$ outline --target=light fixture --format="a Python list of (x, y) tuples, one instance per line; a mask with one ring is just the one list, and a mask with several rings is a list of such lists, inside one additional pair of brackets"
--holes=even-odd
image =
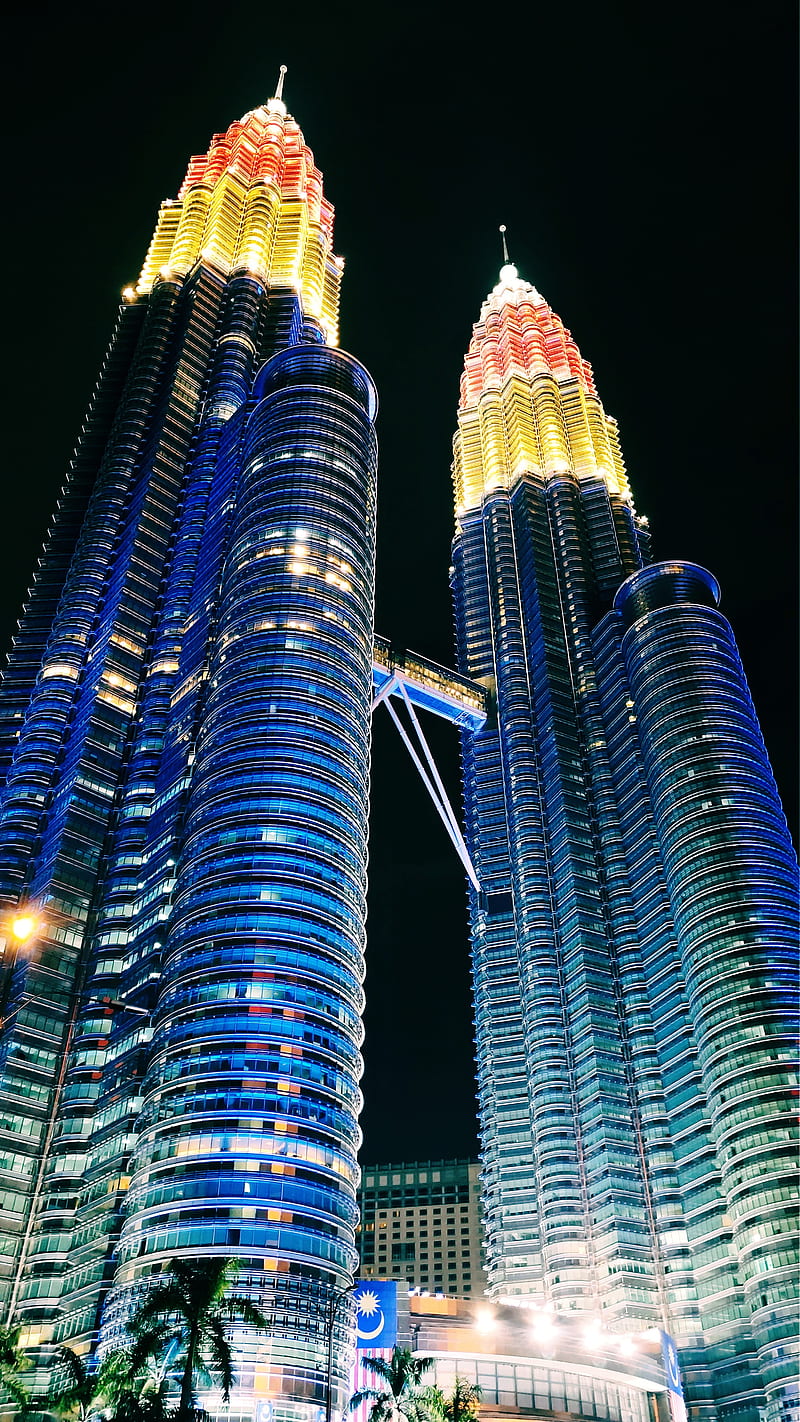
[(534, 1338), (540, 1342), (547, 1342), (552, 1338), (556, 1331), (556, 1326), (551, 1316), (542, 1313), (533, 1319), (531, 1326), (531, 1333)]
[(12, 920), (11, 929), (13, 936), (17, 941), (22, 943), (27, 941), (34, 933), (38, 926), (37, 920), (33, 917), (29, 915), (21, 915), (16, 917)]

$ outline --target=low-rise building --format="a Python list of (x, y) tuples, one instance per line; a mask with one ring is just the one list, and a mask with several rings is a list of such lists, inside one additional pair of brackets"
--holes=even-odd
[(361, 1222), (357, 1240), (361, 1258), (361, 1277), (406, 1280), (410, 1288), (468, 1298), (483, 1295), (485, 1280), (482, 1259), (479, 1170), (478, 1162), (461, 1159), (364, 1166), (359, 1199)]

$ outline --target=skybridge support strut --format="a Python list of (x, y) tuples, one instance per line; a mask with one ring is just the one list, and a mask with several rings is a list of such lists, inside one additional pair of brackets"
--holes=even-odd
[[(413, 695), (416, 687), (408, 687), (401, 671), (393, 669), (372, 702), (373, 712), (384, 701), (395, 726), (413, 761), (454, 846), (468, 877), (476, 892), (480, 892), (479, 881), (456, 817), (415, 711), (409, 692)], [(430, 705), (430, 709), (456, 724), (464, 724), (461, 716), (452, 712), (449, 707), (440, 708)], [(405, 706), (410, 726), (404, 725), (392, 701), (393, 696), (399, 697)]]

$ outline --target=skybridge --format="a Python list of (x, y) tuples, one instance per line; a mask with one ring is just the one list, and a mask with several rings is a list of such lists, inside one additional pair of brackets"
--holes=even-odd
[(420, 709), (443, 718), (460, 729), (475, 733), (483, 729), (489, 713), (490, 691), (481, 684), (464, 677), (442, 665), (412, 652), (393, 648), (388, 639), (375, 635), (373, 659), (373, 711), (384, 703), (432, 799), (473, 887), (480, 893), (480, 885), (456, 817), (415, 711)]

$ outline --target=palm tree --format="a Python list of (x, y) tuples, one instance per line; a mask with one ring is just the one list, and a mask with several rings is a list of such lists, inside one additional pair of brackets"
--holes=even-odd
[(443, 1399), (443, 1413), (448, 1422), (475, 1422), (480, 1410), (481, 1387), (461, 1378), (456, 1374), (453, 1390), (449, 1397)]
[(56, 1349), (56, 1366), (52, 1376), (48, 1398), (48, 1407), (61, 1417), (70, 1418), (74, 1417), (83, 1422), (88, 1417), (92, 1404), (99, 1394), (99, 1374), (88, 1370), (85, 1360), (70, 1348), (62, 1345)]
[(164, 1378), (159, 1382), (145, 1381), (143, 1386), (135, 1385), (123, 1388), (117, 1395), (113, 1407), (114, 1422), (169, 1422), (175, 1415), (168, 1405), (167, 1396), (168, 1383)]
[(115, 1422), (167, 1422), (169, 1414), (166, 1397), (168, 1386), (165, 1369), (155, 1365), (148, 1359), (141, 1363), (135, 1356), (133, 1345), (126, 1345), (106, 1354), (94, 1378), (93, 1413), (102, 1408), (106, 1416), (112, 1415)]
[(121, 1349), (108, 1353), (99, 1367), (93, 1370), (88, 1367), (85, 1359), (67, 1346), (61, 1345), (56, 1350), (55, 1368), (51, 1377), (47, 1406), (61, 1417), (83, 1422), (108, 1404), (115, 1404), (129, 1385), (130, 1349)]
[(30, 1400), (28, 1391), (19, 1379), (19, 1374), (30, 1366), (30, 1361), (18, 1344), (22, 1325), (18, 1323), (14, 1325), (0, 1325), (0, 1385), (9, 1395), (19, 1409), (23, 1411), (28, 1407)]
[(354, 1393), (349, 1402), (349, 1409), (353, 1411), (365, 1401), (372, 1401), (369, 1416), (370, 1422), (396, 1422), (400, 1417), (410, 1422), (424, 1422), (442, 1416), (438, 1389), (423, 1385), (422, 1378), (434, 1364), (431, 1357), (417, 1357), (411, 1350), (395, 1346), (390, 1359), (369, 1356), (362, 1359), (363, 1365), (383, 1381), (385, 1386), (364, 1388)]
[(237, 1272), (236, 1261), (214, 1257), (202, 1260), (175, 1259), (171, 1262), (167, 1278), (153, 1287), (127, 1326), (133, 1339), (129, 1365), (130, 1379), (135, 1379), (149, 1359), (161, 1354), (172, 1344), (176, 1344), (174, 1362), (182, 1368), (176, 1422), (188, 1422), (196, 1410), (195, 1385), (217, 1383), (227, 1404), (235, 1380), (231, 1347), (227, 1334), (227, 1324), (236, 1320), (263, 1329), (268, 1325), (264, 1315), (248, 1298), (230, 1291)]

